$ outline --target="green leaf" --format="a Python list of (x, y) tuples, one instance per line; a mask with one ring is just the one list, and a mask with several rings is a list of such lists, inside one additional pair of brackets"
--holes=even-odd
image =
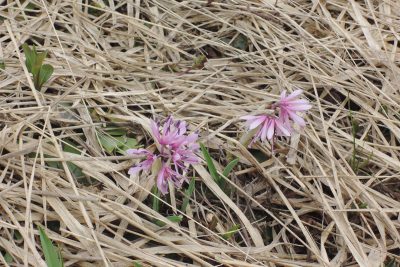
[(136, 261), (134, 262), (133, 263), (133, 267), (142, 267), (142, 264)]
[(107, 128), (103, 130), (108, 134), (112, 136), (121, 136), (126, 135), (127, 132), (126, 129), (122, 128), (118, 128), (110, 127), (111, 128)]
[(153, 199), (152, 204), (152, 209), (157, 212), (159, 212), (160, 206), (160, 193), (157, 187), (158, 186), (154, 186), (152, 192), (153, 193), (152, 198)]
[(8, 264), (12, 263), (13, 259), (12, 255), (8, 252), (7, 252), (3, 255), (5, 262), (6, 260), (7, 265)]
[(65, 142), (64, 140), (63, 151), (65, 152), (77, 154), (81, 154), (81, 152), (72, 141), (66, 140)]
[(22, 240), (23, 238), (21, 234), (18, 230), (15, 230), (14, 235), (14, 239), (17, 240)]
[(98, 137), (98, 139), (100, 143), (103, 148), (107, 153), (112, 154), (114, 150), (118, 147), (118, 142), (115, 137), (107, 136), (108, 135), (99, 134)]
[[(168, 216), (165, 218), (172, 222), (181, 222), (183, 218), (183, 216), (181, 215), (171, 215), (173, 216)], [(166, 225), (167, 224), (160, 220), (158, 220), (154, 223), (159, 226), (162, 227)]]
[(117, 141), (117, 149), (119, 153), (124, 154), (125, 154), (126, 150), (138, 147), (138, 143), (136, 139), (124, 136), (120, 136), (122, 137), (116, 137)]
[(0, 69), (5, 70), (5, 65), (4, 61), (0, 61)]
[(49, 64), (45, 64), (41, 66), (39, 74), (38, 83), (40, 89), (46, 81), (47, 82), (53, 73), (54, 72), (54, 68), (50, 65)]
[(218, 185), (219, 183), (220, 185), (221, 178), (217, 171), (216, 167), (215, 166), (209, 153), (203, 144), (200, 144), (201, 149), (205, 160), (207, 164), (208, 169), (212, 177)]
[(234, 167), (238, 164), (239, 160), (237, 157), (236, 159), (232, 160), (225, 168), (223, 171), (223, 175), (226, 177), (228, 177), (228, 176)]
[(32, 73), (32, 67), (34, 63), (36, 60), (36, 54), (27, 44), (23, 44), (22, 46), (26, 59), (25, 63), (27, 68), (30, 73)]
[(241, 227), (241, 225), (240, 224), (236, 224), (230, 228), (226, 233), (222, 234), (222, 237), (227, 240), (231, 238), (234, 234), (238, 232)]
[[(71, 162), (67, 162), (67, 165), (69, 169), (73, 176), (77, 179), (79, 179), (85, 176), (81, 168)], [(81, 152), (72, 141), (66, 140), (68, 141), (64, 141), (63, 150), (65, 152), (76, 154), (81, 154)]]
[(59, 250), (54, 246), (52, 242), (48, 237), (45, 232), (40, 226), (39, 228), (39, 232), (41, 244), (47, 266), (52, 267), (61, 267), (64, 265)]
[(189, 203), (190, 198), (192, 195), (194, 191), (195, 187), (195, 178), (193, 177), (190, 181), (188, 188), (185, 191), (185, 196), (182, 202), (181, 211), (184, 212), (186, 211), (187, 206)]
[(361, 203), (357, 206), (361, 209), (366, 209), (368, 206), (368, 204), (366, 203)]

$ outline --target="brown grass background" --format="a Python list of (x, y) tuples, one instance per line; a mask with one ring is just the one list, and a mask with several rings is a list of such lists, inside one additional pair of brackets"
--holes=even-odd
[[(135, 261), (144, 266), (385, 266), (400, 264), (400, 242), (400, 106), (399, 83), (400, 2), (395, 0), (264, 0), (260, 1), (82, 0), (0, 0), (0, 58), (6, 65), (0, 72), (0, 248), (14, 257), (11, 266), (45, 266), (36, 225), (46, 226), (49, 237), (60, 247), (66, 266), (132, 266)], [(229, 179), (236, 188), (229, 196), (224, 194), (209, 175), (205, 165), (195, 165), (196, 190), (180, 224), (168, 222), (166, 215), (178, 214), (183, 190), (164, 198), (160, 214), (152, 210), (150, 190), (154, 184), (153, 176), (129, 177), (126, 170), (138, 160), (105, 153), (97, 140), (107, 127), (123, 127), (145, 147), (152, 143), (147, 132), (148, 118), (163, 118), (170, 114), (189, 122), (192, 130), (200, 130), (201, 140), (210, 150), (220, 171), (235, 155), (241, 162)], [(305, 116), (308, 124), (301, 134), (277, 142), (278, 152), (272, 156), (268, 145), (255, 145), (263, 157), (257, 156), (237, 141), (245, 134), (240, 116), (263, 111), (266, 105), (277, 99), (281, 91), (302, 88), (314, 108)], [(21, 45), (26, 42), (49, 52), (46, 62), (55, 66), (55, 73), (41, 91), (35, 90), (25, 66)], [(79, 182), (67, 166), (73, 161), (92, 183)], [(220, 235), (236, 224), (240, 224), (240, 231), (227, 241)], [(63, 151), (66, 140), (71, 140), (79, 147), (79, 155)], [(357, 171), (349, 165), (354, 149), (362, 164)], [(353, 139), (352, 120), (360, 126)], [(161, 228), (153, 223), (155, 218), (168, 224)], [(59, 162), (60, 168), (50, 167), (49, 162)], [(4, 259), (0, 257), (1, 266), (9, 266)], [(207, 61), (196, 63), (202, 54)]]

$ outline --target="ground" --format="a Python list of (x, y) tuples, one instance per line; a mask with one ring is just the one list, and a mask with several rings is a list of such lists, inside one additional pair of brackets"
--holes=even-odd
[[(40, 226), (60, 252), (65, 266), (398, 266), (400, 262), (400, 67), (400, 2), (375, 0), (263, 0), (259, 1), (83, 0), (0, 0), (0, 246), (2, 266), (45, 266), (44, 248), (39, 237)], [(156, 192), (154, 174), (128, 175), (128, 169), (139, 161), (124, 152), (129, 148), (155, 149), (149, 130), (149, 119), (161, 121), (170, 115), (188, 123), (190, 132), (197, 132), (220, 175), (229, 162), (237, 158), (238, 162), (223, 179), (225, 186), (219, 185), (205, 160), (193, 166), (187, 174), (188, 183), (164, 196)], [(307, 125), (288, 138), (280, 137), (275, 140), (273, 154), (270, 142), (256, 142), (249, 147), (243, 141), (249, 135), (240, 116), (262, 113), (285, 90), (291, 92), (300, 88), (313, 107), (304, 117)], [(26, 61), (28, 53), (23, 44), (40, 52), (48, 51), (44, 59), (49, 76), (42, 84), (35, 79)], [(199, 150), (198, 157), (206, 158)]]

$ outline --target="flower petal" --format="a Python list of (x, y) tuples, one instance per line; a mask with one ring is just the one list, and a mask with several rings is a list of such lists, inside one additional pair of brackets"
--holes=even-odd
[(168, 188), (167, 171), (165, 165), (163, 165), (158, 174), (157, 179), (157, 186), (161, 193), (164, 195), (167, 193), (168, 193)]
[(137, 156), (144, 155), (142, 156), (147, 155), (151, 153), (147, 150), (145, 149), (129, 149), (125, 152), (129, 155), (133, 155)]
[(249, 129), (250, 130), (257, 128), (260, 124), (264, 122), (267, 118), (266, 116), (259, 116), (250, 124)]
[(288, 101), (292, 100), (297, 97), (303, 93), (303, 90), (299, 89), (296, 90), (287, 96), (284, 100)]
[(292, 119), (294, 123), (298, 124), (299, 126), (304, 127), (306, 125), (304, 119), (299, 116), (294, 112), (289, 111), (288, 113), (290, 118)]
[(268, 127), (267, 134), (267, 138), (268, 140), (272, 140), (273, 137), (275, 133), (275, 123), (274, 119), (271, 119), (269, 122), (267, 129)]

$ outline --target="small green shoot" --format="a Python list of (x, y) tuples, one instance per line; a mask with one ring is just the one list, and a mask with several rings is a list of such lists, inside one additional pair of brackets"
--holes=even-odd
[(40, 90), (44, 84), (49, 80), (54, 71), (54, 69), (51, 65), (47, 64), (42, 64), (47, 55), (47, 52), (38, 53), (34, 45), (31, 49), (27, 44), (23, 44), (22, 47), (24, 51), (26, 59), (25, 63), (28, 70), (32, 75), (35, 88), (38, 90)]
[(365, 209), (368, 208), (368, 204), (366, 203), (361, 203), (357, 206), (361, 209)]
[(0, 60), (0, 69), (5, 70), (5, 65), (4, 61)]
[[(81, 168), (71, 162), (67, 162), (68, 169), (69, 169), (71, 173), (75, 178), (75, 179), (80, 180), (83, 178), (85, 178), (85, 176)], [(65, 142), (64, 140), (63, 151), (66, 152), (80, 155), (81, 153), (80, 151), (72, 141), (68, 140), (66, 140)], [(62, 169), (62, 165), (60, 163), (60, 169)]]
[(194, 191), (195, 187), (195, 178), (193, 177), (190, 181), (188, 188), (185, 191), (185, 196), (182, 202), (181, 211), (184, 212), (185, 212), (187, 207), (189, 203), (190, 198), (192, 195)]
[[(169, 220), (169, 221), (178, 223), (182, 221), (183, 217), (182, 215), (171, 215), (173, 216), (168, 216), (165, 218)], [(160, 220), (156, 220), (155, 223), (157, 225), (161, 227), (165, 226), (166, 224), (166, 223)]]
[(236, 224), (232, 226), (226, 233), (222, 234), (222, 237), (226, 240), (227, 240), (231, 238), (238, 232), (241, 227), (241, 225), (240, 224)]
[(47, 266), (52, 267), (63, 267), (64, 265), (60, 251), (60, 250), (55, 247), (52, 242), (48, 237), (45, 232), (40, 226), (39, 228), (39, 232), (41, 244)]
[(217, 184), (220, 184), (220, 180), (221, 178), (219, 174), (218, 173), (216, 168), (208, 151), (203, 144), (200, 144), (201, 149), (205, 160), (207, 164), (208, 169), (212, 177)]
[(194, 59), (192, 67), (194, 69), (199, 69), (203, 68), (205, 63), (207, 60), (206, 56), (202, 54), (198, 56)]
[(159, 212), (160, 208), (160, 192), (157, 187), (158, 186), (154, 186), (152, 192), (153, 193), (152, 200), (152, 209), (157, 212)]
[(200, 144), (201, 149), (209, 171), (211, 176), (221, 189), (228, 195), (231, 190), (230, 186), (226, 186), (226, 180), (233, 169), (238, 163), (240, 159), (235, 159), (233, 160), (229, 163), (228, 164), (223, 171), (223, 176), (219, 175), (210, 155), (208, 151), (203, 144)]
[(134, 262), (133, 263), (133, 267), (142, 267), (143, 266), (140, 262), (136, 261)]

